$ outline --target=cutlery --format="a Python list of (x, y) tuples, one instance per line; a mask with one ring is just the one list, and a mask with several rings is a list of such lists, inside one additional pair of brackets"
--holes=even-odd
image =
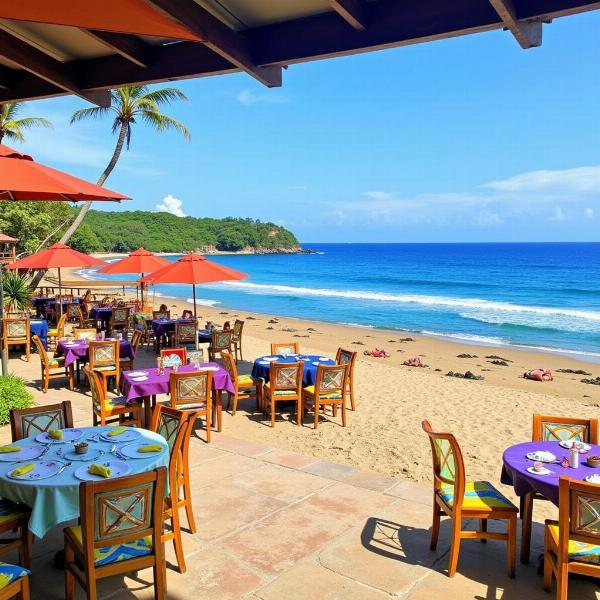
[(61, 474), (66, 468), (72, 465), (72, 462), (67, 462), (62, 466), (56, 474), (57, 475)]

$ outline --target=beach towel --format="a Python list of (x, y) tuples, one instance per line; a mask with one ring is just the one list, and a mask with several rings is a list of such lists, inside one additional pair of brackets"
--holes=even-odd
[(538, 381), (552, 381), (553, 379), (552, 373), (550, 370), (542, 368), (526, 371), (523, 376), (527, 379)]
[(374, 350), (366, 350), (364, 351), (364, 355), (376, 357), (390, 358), (390, 354), (386, 351), (383, 349), (379, 349), (375, 348)]
[(420, 357), (414, 357), (403, 362), (404, 366), (419, 367), (424, 367), (427, 366), (423, 364)]

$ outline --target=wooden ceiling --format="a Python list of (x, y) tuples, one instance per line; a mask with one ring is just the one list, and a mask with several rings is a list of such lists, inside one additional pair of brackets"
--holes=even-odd
[(270, 88), (282, 85), (282, 68), (295, 63), (364, 52), (504, 28), (525, 49), (541, 45), (543, 25), (557, 18), (600, 8), (600, 3), (582, 0), (189, 0), (87, 0), (83, 3), (72, 0), (18, 0), (0, 4), (0, 103), (74, 94), (101, 106), (110, 103), (109, 89), (129, 84), (169, 81), (243, 71)]

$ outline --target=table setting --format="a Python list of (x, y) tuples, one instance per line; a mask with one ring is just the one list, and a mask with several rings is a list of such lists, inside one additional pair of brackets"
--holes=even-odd
[[(87, 361), (89, 358), (89, 345), (88, 340), (73, 340), (63, 339), (58, 341), (55, 357), (65, 356), (65, 368), (79, 360), (83, 360)], [(121, 359), (131, 359), (135, 358), (135, 353), (131, 344), (128, 340), (123, 339), (119, 340), (120, 346), (120, 350), (119, 354)], [(104, 341), (110, 341), (114, 338), (105, 338)]]
[(318, 365), (335, 365), (335, 360), (324, 356), (301, 354), (281, 354), (279, 355), (269, 355), (260, 357), (255, 360), (252, 372), (252, 378), (262, 378), (265, 382), (269, 381), (270, 375), (270, 366), (271, 362), (284, 363), (304, 362), (303, 379), (304, 388), (315, 384)]
[(0, 496), (28, 506), (32, 509), (29, 525), (30, 531), (39, 538), (43, 537), (53, 526), (77, 518), (79, 514), (79, 486), (82, 481), (98, 481), (148, 471), (159, 466), (167, 466), (169, 461), (168, 446), (163, 437), (150, 430), (118, 426), (55, 429), (0, 447)]

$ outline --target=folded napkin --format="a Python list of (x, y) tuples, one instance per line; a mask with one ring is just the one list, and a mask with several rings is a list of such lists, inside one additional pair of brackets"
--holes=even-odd
[(159, 444), (147, 444), (149, 445), (139, 446), (137, 452), (144, 453), (154, 452), (158, 452), (162, 451), (163, 447)]
[(16, 477), (24, 475), (28, 473), (34, 469), (35, 465), (34, 463), (29, 463), (24, 465), (23, 465), (14, 469), (11, 473), (12, 476)]
[(546, 451), (537, 451), (531, 454), (534, 458), (534, 460), (538, 460), (542, 462), (552, 462), (556, 460), (556, 456), (550, 452)]
[(63, 438), (63, 433), (61, 430), (57, 429), (51, 429), (48, 433), (49, 437), (50, 437), (57, 440), (62, 440)]
[(108, 432), (108, 435), (111, 436), (116, 436), (121, 434), (125, 432), (128, 429), (125, 427), (118, 427)]
[(95, 463), (89, 466), (88, 471), (90, 474), (97, 475), (106, 478), (112, 477), (112, 472), (110, 468), (99, 464)]
[(20, 446), (8, 445), (5, 446), (0, 446), (0, 453), (9, 453), (22, 451)]

